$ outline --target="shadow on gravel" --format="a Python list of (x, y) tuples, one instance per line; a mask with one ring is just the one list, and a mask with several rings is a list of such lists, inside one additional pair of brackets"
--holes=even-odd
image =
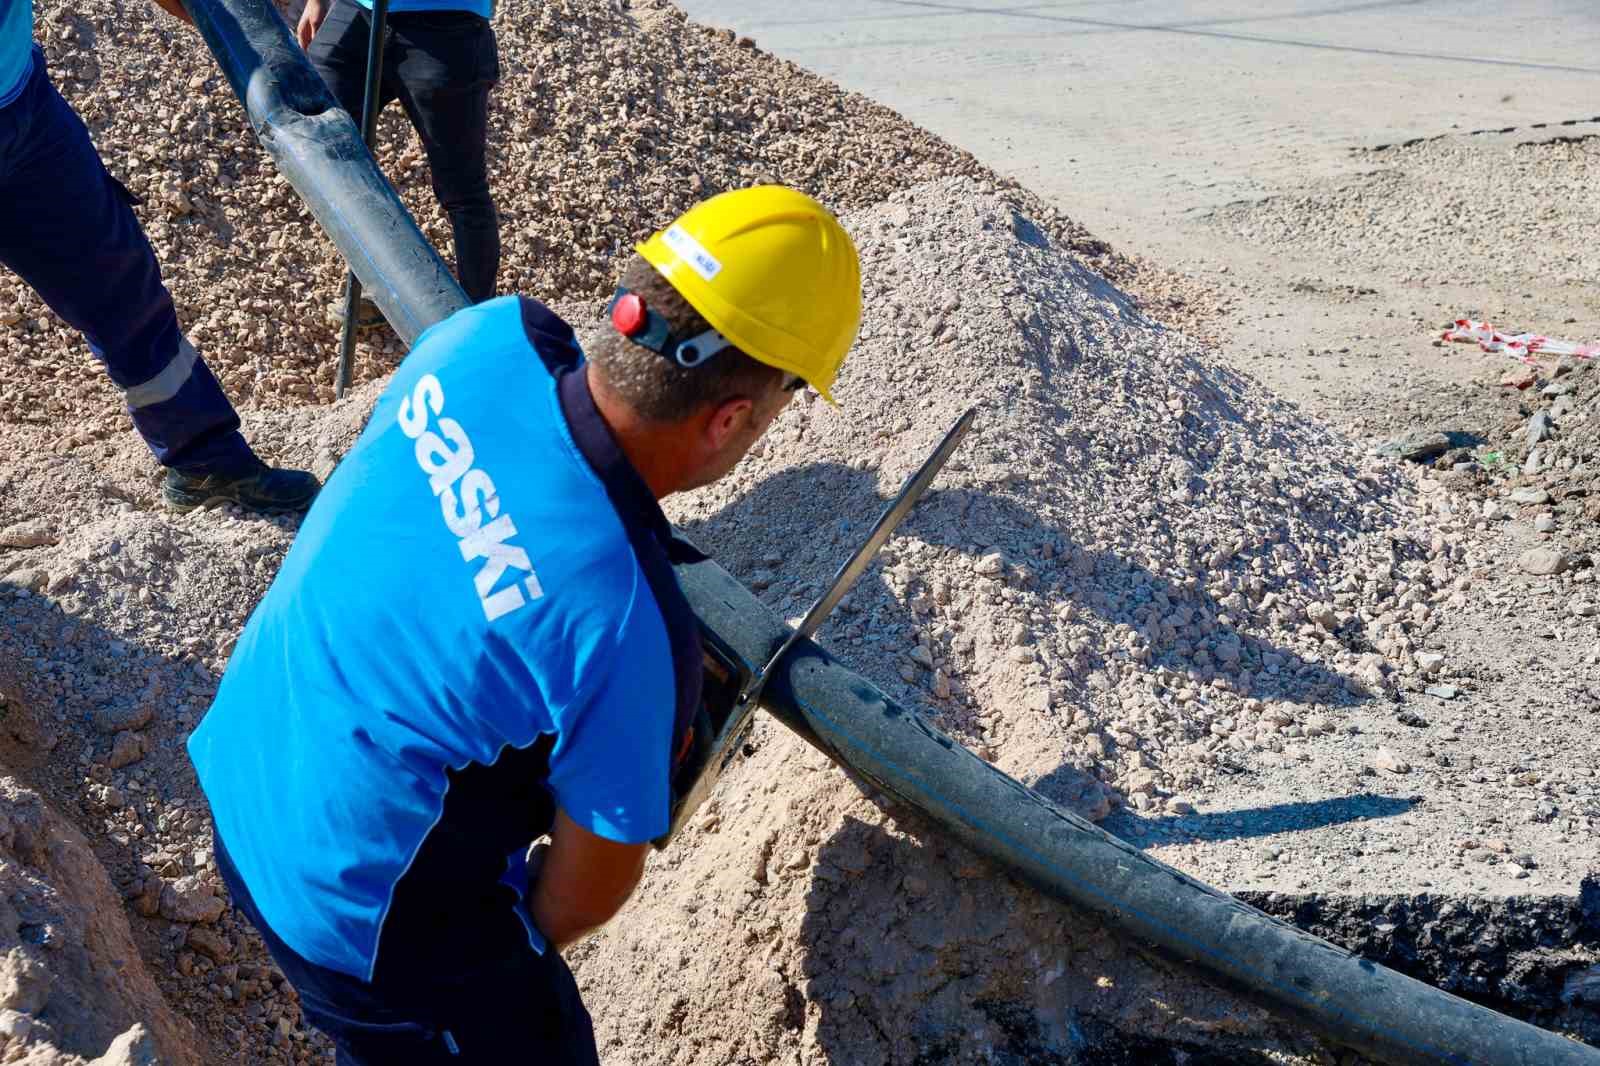
[(1131, 831), (1134, 825), (1143, 826), (1147, 832), (1177, 831), (1196, 841), (1207, 842), (1248, 839), (1288, 832), (1311, 830), (1368, 819), (1391, 817), (1407, 813), (1420, 801), (1415, 797), (1403, 798), (1364, 793), (1315, 801), (1276, 804), (1258, 808), (1178, 816), (1142, 818), (1126, 808), (1114, 812), (1101, 826), (1140, 850), (1171, 841), (1159, 836), (1139, 836)]
[[(900, 528), (896, 538), (910, 536), (963, 557), (939, 560), (946, 571), (954, 562), (969, 582), (979, 560), (997, 550), (1006, 558), (1005, 570), (987, 576), (1006, 587), (1034, 592), (1049, 611), (1064, 603), (1098, 615), (1106, 626), (1126, 624), (1136, 631), (1150, 651), (1144, 669), (1164, 668), (1172, 675), (1203, 686), (1224, 673), (1250, 697), (1347, 706), (1368, 701), (1358, 686), (1324, 664), (1217, 620), (1228, 613), (1195, 579), (1180, 583), (1109, 551), (1082, 550), (1067, 533), (1002, 493), (938, 488), (936, 483)], [(801, 614), (865, 535), (889, 499), (878, 492), (878, 472), (827, 462), (797, 465), (770, 476), (710, 517), (681, 523), (682, 531), (742, 581), (749, 582), (762, 555), (773, 552), (785, 558), (770, 589), (758, 593), (770, 607), (785, 615)], [(857, 623), (869, 642), (877, 635), (872, 628), (889, 622), (923, 628), (920, 607), (930, 602), (934, 575), (915, 574), (901, 593), (886, 586), (879, 561), (862, 576), (851, 598), (857, 605), (886, 596), (892, 607), (868, 616), (836, 612), (818, 638), (824, 644)], [(1108, 660), (1097, 650), (1088, 650), (1070, 670), (1080, 681), (1108, 668)], [(986, 608), (996, 623), (1020, 620), (1025, 611), (1004, 601)], [(950, 660), (952, 638), (946, 637), (934, 656)], [(806, 579), (790, 579), (783, 567), (808, 570)], [(1056, 557), (1044, 561), (1037, 550), (1049, 542)], [(1031, 637), (1049, 647), (1051, 634), (1041, 629)], [(883, 647), (897, 658), (912, 648)], [(1055, 646), (1049, 652), (1060, 661), (1066, 650)], [(1157, 687), (1159, 698), (1172, 684)]]

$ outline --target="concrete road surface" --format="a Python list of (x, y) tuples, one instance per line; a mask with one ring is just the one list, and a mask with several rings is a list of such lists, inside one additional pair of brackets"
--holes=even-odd
[[(1359, 167), (1349, 149), (1439, 133), (1600, 117), (1600, 5), (1590, 0), (1060, 0), (680, 0), (693, 19), (751, 36), (761, 46), (887, 104), (1059, 203), (1093, 230), (1143, 251), (1160, 251), (1162, 230), (1191, 212)], [(1570, 132), (1600, 132), (1592, 121)]]

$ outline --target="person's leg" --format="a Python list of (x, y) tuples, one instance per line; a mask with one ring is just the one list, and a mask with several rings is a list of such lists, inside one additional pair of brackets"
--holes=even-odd
[[(322, 78), (336, 101), (348, 113), (359, 128), (363, 118), (367, 59), (372, 21), (371, 13), (352, 0), (337, 0), (307, 50), (307, 58)], [(386, 48), (384, 58), (385, 74), (380, 81), (378, 108), (380, 112), (396, 98), (395, 59), (392, 48)], [(385, 320), (376, 305), (363, 293), (356, 326), (364, 328), (381, 324)], [(347, 293), (342, 286), (337, 310), (342, 316)]]
[(497, 214), (489, 185), (486, 156), (489, 93), (499, 76), (497, 45), (488, 21), (465, 11), (442, 12), (406, 12), (393, 16), (399, 97), (422, 140), (429, 162), (433, 188), (452, 225), (458, 276), (469, 298), (477, 303), (493, 297), (500, 257)]
[(476, 1066), (521, 1061), (539, 1062), (542, 1066), (600, 1066), (591, 1019), (567, 963), (552, 947), (541, 956), (529, 948), (512, 957), (484, 967), (440, 996), (446, 1005), (440, 1021), (446, 1026), (460, 1055), (455, 1062)]
[(239, 419), (201, 357), (181, 334), (171, 298), (162, 282), (154, 254), (132, 210), (130, 194), (105, 169), (81, 121), (49, 81), (41, 60), (25, 93), (6, 109), (26, 116), (27, 130), (10, 149), (0, 195), (0, 262), (15, 272), (66, 322), (81, 332), (126, 399), (135, 425), (161, 463), (168, 466), (234, 472), (248, 469), (257, 461), (238, 431)]
[(256, 457), (239, 433), (239, 419), (208, 367), (180, 331), (170, 294), (162, 283), (157, 262), (133, 212), (131, 194), (105, 169), (80, 119), (47, 79), (42, 54), (36, 53), (36, 70), (24, 94), (5, 109), (7, 134), (0, 170), (0, 262), (18, 274), (62, 319), (82, 333), (125, 399), (135, 426), (159, 461), (169, 468), (168, 485), (206, 484), (207, 497), (264, 509), (303, 509), (315, 493), (316, 481), (307, 474), (269, 469)]
[(322, 967), (303, 959), (274, 932), (261, 915), (219, 835), (213, 835), (213, 852), (218, 870), (235, 908), (256, 928), (275, 963), (297, 993), (305, 1023), (327, 1035), (335, 1044), (337, 1066), (461, 1066), (462, 1060), (451, 1051), (451, 1041), (438, 1026), (417, 1018), (405, 1004), (394, 1003), (367, 981)]
[[(366, 77), (366, 63), (372, 15), (353, 0), (337, 0), (306, 51), (307, 58), (321, 77), (340, 106), (351, 115), (359, 128), (361, 123)], [(386, 74), (393, 69), (392, 60), (386, 55)], [(384, 103), (395, 98), (390, 90), (381, 98)], [(389, 89), (391, 80), (387, 76), (381, 87)]]
[(506, 893), (504, 910), (466, 892), (449, 909), (452, 921), (444, 931), (427, 912), (391, 912), (383, 931), (375, 980), (368, 981), (322, 968), (302, 958), (273, 932), (254, 902), (220, 836), (213, 835), (213, 855), (235, 908), (257, 929), (274, 961), (298, 994), (306, 1022), (334, 1040), (340, 1066), (500, 1066), (527, 1061), (545, 1066), (599, 1066), (591, 1020), (569, 968), (556, 951), (534, 952)]

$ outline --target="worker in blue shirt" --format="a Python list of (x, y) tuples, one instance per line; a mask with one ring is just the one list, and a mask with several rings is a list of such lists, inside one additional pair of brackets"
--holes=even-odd
[[(319, 487), (310, 473), (270, 468), (253, 453), (239, 432), (240, 421), (210, 370), (183, 334), (151, 248), (131, 207), (137, 200), (105, 169), (84, 125), (48, 79), (43, 52), (32, 44), (32, 0), (0, 0), (0, 264), (15, 272), (68, 324), (81, 331), (121, 392), (136, 428), (167, 471), (163, 492), (167, 505), (180, 511), (225, 502), (267, 512), (303, 510)], [(189, 20), (178, 0), (156, 0), (167, 12)]]
[(379, 400), (367, 426), (311, 509), (278, 575), (239, 639), (213, 705), (188, 746), (215, 823), (217, 865), (236, 907), (257, 927), (312, 1024), (333, 1037), (341, 1064), (597, 1063), (592, 1026), (559, 951), (612, 917), (636, 887), (650, 842), (668, 830), (672, 775), (699, 702), (702, 664), (697, 627), (670, 566), (682, 551), (657, 501), (728, 473), (804, 383), (828, 395), (860, 320), (857, 252), (835, 218), (808, 196), (776, 186), (722, 193), (646, 241), (626, 266), (603, 333), (584, 356), (566, 324), (537, 302), (507, 296), (462, 310), (424, 333)]
[[(489, 93), (499, 77), (497, 43), (489, 22), (491, 0), (391, 0), (377, 106), (380, 110), (398, 98), (424, 145), (436, 198), (451, 222), (458, 280), (470, 299), (478, 303), (494, 295), (500, 256), (498, 221), (488, 178), (486, 155)], [(308, 0), (297, 26), (298, 41), (340, 105), (360, 123), (363, 110), (372, 0)], [(375, 305), (363, 299), (360, 326), (382, 321)]]

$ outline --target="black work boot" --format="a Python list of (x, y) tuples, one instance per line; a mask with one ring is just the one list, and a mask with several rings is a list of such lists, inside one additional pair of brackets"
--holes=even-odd
[(181, 513), (199, 508), (232, 503), (255, 512), (270, 514), (301, 512), (308, 508), (321, 486), (310, 472), (273, 468), (258, 460), (256, 467), (241, 474), (220, 474), (169, 469), (163, 488), (163, 498), (168, 507)]

